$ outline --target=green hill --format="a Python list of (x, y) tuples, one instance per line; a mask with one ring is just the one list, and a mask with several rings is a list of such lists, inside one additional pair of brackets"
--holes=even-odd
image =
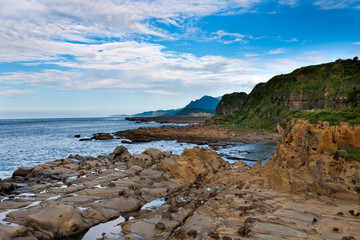
[(229, 94), (225, 94), (221, 99), (221, 100), (217, 106), (216, 109), (216, 113), (219, 115), (232, 115), (235, 111), (239, 109), (245, 101), (247, 97), (247, 94), (244, 92), (236, 92)]
[(234, 112), (232, 116), (222, 116), (218, 111), (216, 117), (233, 124), (268, 130), (275, 130), (277, 124), (282, 123), (289, 120), (293, 117), (300, 117), (308, 119), (313, 122), (319, 120), (330, 120), (330, 123), (335, 124), (341, 121), (348, 121), (352, 123), (360, 123), (360, 62), (356, 57), (352, 60), (338, 60), (335, 62), (299, 68), (289, 74), (279, 75), (274, 77), (267, 82), (256, 85), (239, 109)]

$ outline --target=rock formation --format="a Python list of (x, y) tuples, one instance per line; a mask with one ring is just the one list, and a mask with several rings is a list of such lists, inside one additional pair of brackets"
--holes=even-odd
[(175, 155), (170, 152), (162, 152), (157, 149), (149, 149), (140, 154), (130, 155), (125, 147), (119, 146), (109, 155), (96, 158), (75, 156), (45, 163), (35, 167), (22, 167), (15, 171), (12, 178), (0, 182), (3, 198), (0, 204), (0, 216), (13, 225), (4, 225), (0, 223), (0, 239), (18, 239), (15, 237), (23, 237), (27, 239), (59, 239), (70, 236), (76, 235), (99, 223), (108, 221), (121, 215), (138, 210), (146, 203), (162, 197), (168, 196), (181, 189), (186, 188), (200, 179), (204, 181), (209, 181), (215, 172), (224, 166), (224, 161), (215, 151), (201, 148), (187, 149), (181, 156)]
[(287, 191), (295, 193), (314, 193), (329, 196), (356, 203), (360, 203), (360, 161), (341, 156), (341, 152), (346, 153), (346, 149), (352, 149), (357, 152), (360, 147), (360, 126), (353, 127), (346, 123), (343, 123), (338, 126), (331, 126), (326, 122), (322, 122), (318, 124), (310, 124), (307, 120), (293, 119), (288, 125), (284, 132), (273, 157), (271, 161), (267, 162), (261, 170), (272, 188), (279, 191)]

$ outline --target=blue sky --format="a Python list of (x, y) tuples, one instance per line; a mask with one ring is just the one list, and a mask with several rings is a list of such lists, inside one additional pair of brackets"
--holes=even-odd
[(236, 91), (250, 92), (257, 83), (265, 82), (275, 75), (291, 72), (298, 67), (360, 56), (360, 0), (222, 0), (120, 0), (89, 0), (83, 1), (61, 0), (24, 0), (10, 1), (0, 0), (0, 118), (61, 117), (104, 116), (115, 114), (128, 114), (151, 110), (179, 108), (204, 95), (218, 96)]

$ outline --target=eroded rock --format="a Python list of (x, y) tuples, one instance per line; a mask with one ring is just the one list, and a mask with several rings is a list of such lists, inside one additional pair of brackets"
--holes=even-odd
[(60, 204), (48, 204), (44, 209), (37, 213), (29, 215), (26, 220), (35, 230), (40, 231), (52, 238), (60, 238), (70, 236), (83, 231), (88, 227), (84, 222), (80, 214), (76, 211), (74, 207), (70, 205)]

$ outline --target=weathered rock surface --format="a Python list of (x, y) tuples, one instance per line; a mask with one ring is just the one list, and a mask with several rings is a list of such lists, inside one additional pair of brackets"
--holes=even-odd
[[(162, 152), (157, 149), (149, 149), (140, 154), (130, 155), (125, 147), (119, 146), (110, 155), (97, 158), (76, 156), (49, 162), (30, 168), (19, 168), (12, 178), (0, 183), (5, 196), (0, 203), (0, 215), (6, 222), (20, 224), (16, 227), (0, 224), (0, 231), (5, 239), (16, 239), (24, 236), (30, 239), (58, 239), (76, 235), (99, 223), (106, 222), (122, 215), (127, 216), (136, 215), (136, 211), (143, 205), (156, 199), (169, 196), (201, 179), (208, 179), (223, 166), (224, 161), (213, 150), (196, 148), (187, 151), (180, 157), (169, 152)], [(146, 225), (140, 225), (141, 232), (147, 232)]]
[(360, 195), (357, 191), (357, 187), (360, 186), (360, 163), (356, 160), (335, 156), (340, 147), (351, 148), (360, 148), (360, 126), (354, 127), (344, 123), (339, 126), (331, 126), (326, 122), (314, 125), (305, 120), (295, 119), (286, 128), (279, 143), (272, 160), (265, 164), (265, 167), (259, 170), (269, 181), (271, 187), (279, 191), (286, 191), (296, 193), (306, 193), (310, 192), (333, 197), (356, 203), (360, 203)]
[(30, 215), (26, 218), (26, 222), (30, 225), (36, 230), (46, 234), (52, 238), (60, 238), (75, 234), (84, 231), (88, 227), (83, 221), (83, 219), (73, 206), (69, 205), (61, 204), (49, 204), (39, 212)]

